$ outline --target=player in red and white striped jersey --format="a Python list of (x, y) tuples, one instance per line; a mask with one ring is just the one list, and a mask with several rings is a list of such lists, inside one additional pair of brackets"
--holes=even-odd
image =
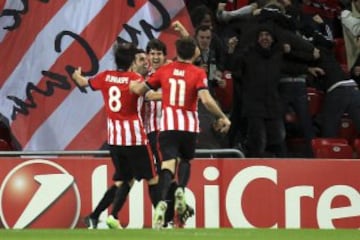
[[(145, 129), (147, 134), (154, 154), (158, 162), (158, 169), (160, 169), (160, 159), (158, 155), (157, 146), (157, 136), (160, 130), (160, 125), (162, 106), (162, 101), (158, 100), (159, 101), (145, 101), (143, 106), (144, 110), (143, 113), (143, 117)], [(149, 61), (150, 67), (151, 67), (147, 77), (151, 76), (155, 71), (166, 63), (167, 48), (165, 44), (160, 40), (156, 39), (151, 39), (148, 43), (146, 47), (146, 53)], [(156, 90), (161, 92), (161, 89)]]
[[(178, 159), (189, 163), (193, 159), (195, 154), (196, 140), (199, 129), (199, 123), (197, 109), (197, 103), (199, 98), (208, 110), (218, 118), (218, 123), (220, 131), (227, 132), (230, 126), (230, 121), (222, 111), (211, 96), (207, 88), (207, 78), (204, 70), (193, 65), (193, 59), (199, 51), (194, 40), (190, 37), (183, 37), (176, 41), (176, 48), (178, 56), (178, 60), (163, 66), (156, 71), (145, 83), (134, 84), (132, 87), (133, 91), (141, 95), (145, 94), (150, 89), (162, 88), (162, 111), (161, 124), (159, 138), (160, 153), (162, 160), (161, 170), (159, 183), (161, 200), (157, 205), (154, 216), (153, 224), (155, 228), (161, 228), (164, 223), (167, 206), (166, 199), (171, 183), (174, 179), (175, 170), (177, 165)], [(178, 175), (178, 183), (179, 187), (175, 193), (175, 207), (180, 215), (186, 210), (186, 205), (184, 193), (184, 188), (188, 183), (190, 171), (183, 171), (183, 174)]]
[(142, 145), (146, 145), (148, 141), (144, 130), (143, 125), (139, 111), (142, 105), (143, 98), (134, 97), (134, 94), (129, 91), (129, 81), (140, 79), (142, 77), (133, 72), (119, 71), (104, 71), (93, 78), (89, 79), (89, 84), (92, 89), (101, 91), (104, 99), (107, 116), (108, 144), (113, 145), (125, 146)]
[[(159, 100), (155, 101), (145, 101), (144, 106), (143, 117), (145, 129), (150, 142), (151, 147), (157, 161), (157, 167), (159, 173), (161, 170), (161, 164), (160, 159), (157, 148), (158, 144), (158, 136), (160, 129), (161, 119), (162, 105), (162, 101)], [(167, 51), (167, 47), (161, 40), (157, 39), (153, 39), (148, 42), (146, 47), (146, 51), (151, 68), (150, 69), (148, 76), (149, 77), (158, 69), (165, 64), (172, 62), (166, 59)], [(169, 221), (171, 225), (175, 227), (179, 227), (179, 225), (184, 225), (187, 218), (192, 216), (194, 211), (192, 207), (187, 206), (187, 217), (183, 219), (183, 216), (176, 215), (174, 220), (174, 194), (178, 185), (175, 181), (171, 183), (170, 190), (169, 189), (167, 201), (169, 206), (166, 213), (164, 226), (168, 226)], [(161, 93), (161, 88), (156, 91)], [(176, 223), (181, 222), (181, 224)]]
[[(107, 117), (108, 141), (111, 156), (115, 169), (115, 173), (113, 177), (115, 186), (109, 188), (93, 214), (86, 219), (88, 225), (92, 228), (96, 228), (100, 212), (96, 210), (103, 210), (108, 207), (112, 200), (113, 206), (111, 214), (107, 220), (107, 225), (111, 228), (120, 228), (120, 224), (117, 218), (118, 213), (125, 202), (126, 198), (135, 179), (137, 180), (144, 179), (148, 181), (150, 197), (154, 206), (157, 202), (156, 188), (158, 180), (153, 157), (140, 114), (143, 98), (130, 91), (129, 86), (132, 81), (143, 81), (142, 76), (137, 73), (128, 71), (132, 65), (138, 59), (134, 57), (140, 52), (130, 44), (120, 44), (115, 51), (115, 59), (118, 70), (108, 70), (100, 73), (94, 77), (89, 79), (82, 76), (80, 68), (73, 73), (73, 79), (81, 86), (85, 86), (89, 85), (93, 90), (100, 90), (103, 96)], [(146, 62), (146, 56), (143, 52), (144, 60)]]

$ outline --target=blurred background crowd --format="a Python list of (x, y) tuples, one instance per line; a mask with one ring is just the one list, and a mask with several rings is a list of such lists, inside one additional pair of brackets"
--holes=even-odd
[[(202, 54), (196, 64), (207, 70), (211, 91), (225, 112), (229, 114), (232, 120), (232, 128), (228, 135), (220, 136), (213, 132), (211, 124), (213, 120), (199, 105), (202, 131), (199, 140), (199, 148), (220, 148), (224, 147), (237, 148), (244, 152), (247, 157), (313, 157), (356, 158), (359, 147), (360, 119), (360, 93), (358, 88), (360, 83), (359, 41), (360, 31), (360, 0), (290, 0), (230, 1), (194, 0), (186, 2), (195, 31), (194, 35)], [(265, 39), (261, 32), (268, 33), (270, 39)]]

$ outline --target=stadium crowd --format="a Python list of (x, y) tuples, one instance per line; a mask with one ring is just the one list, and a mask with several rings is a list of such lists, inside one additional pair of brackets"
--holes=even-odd
[[(358, 158), (360, 125), (359, 58), (359, 46), (360, 0), (290, 0), (224, 1), (186, 1), (195, 31), (194, 36), (201, 51), (201, 56), (196, 64), (205, 68), (208, 74), (210, 90), (225, 112), (229, 114), (232, 124), (229, 134), (222, 136), (214, 131), (211, 124), (212, 120), (199, 106), (201, 132), (198, 144), (198, 148), (237, 148), (244, 152), (246, 157), (303, 157)], [(323, 149), (317, 148), (329, 148), (329, 152), (325, 154)]]

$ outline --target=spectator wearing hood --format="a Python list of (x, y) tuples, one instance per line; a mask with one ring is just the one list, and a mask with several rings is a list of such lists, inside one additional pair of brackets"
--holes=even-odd
[[(284, 54), (283, 45), (278, 42), (274, 34), (273, 25), (263, 24), (258, 26), (256, 37), (256, 41), (247, 49), (229, 54), (227, 60), (234, 77), (238, 81), (239, 88), (241, 92), (241, 115), (246, 119), (247, 123), (245, 142), (245, 152), (247, 157), (264, 157), (268, 156), (283, 157), (286, 155), (285, 141), (285, 132), (283, 116), (282, 102), (278, 90), (280, 78), (284, 72), (301, 73), (308, 71), (307, 65), (301, 64), (295, 64), (287, 65), (284, 59)], [(234, 48), (237, 44), (236, 40), (230, 48)]]
[(245, 143), (245, 153), (247, 157), (266, 157), (266, 148), (276, 145), (277, 149), (271, 152), (279, 157), (285, 153), (284, 146), (285, 130), (282, 118), (281, 101), (277, 90), (280, 77), (280, 69), (282, 54), (277, 45), (272, 31), (270, 26), (261, 26), (258, 30), (256, 43), (242, 54), (237, 56), (237, 60), (233, 61), (231, 65), (236, 79), (241, 80), (240, 89), (242, 97), (241, 101), (242, 107), (242, 115), (247, 121), (247, 125)]
[[(256, 40), (258, 32), (257, 26), (265, 24), (272, 28), (271, 31), (277, 41), (277, 45), (287, 44), (291, 44), (291, 49), (299, 52), (303, 52), (303, 56), (299, 56), (302, 65), (310, 58), (312, 60), (315, 50), (314, 46), (296, 33), (297, 28), (300, 24), (298, 23), (299, 15), (298, 5), (293, 4), (289, 1), (275, 1), (257, 2), (246, 6), (236, 11), (225, 11), (220, 8), (218, 12), (217, 17), (228, 22), (232, 31), (229, 31), (228, 35), (236, 36), (237, 47), (235, 51), (246, 51), (246, 48)], [(303, 99), (302, 103), (307, 103), (306, 94), (306, 85), (304, 77), (306, 73), (301, 73), (304, 81), (301, 89), (297, 86), (301, 83), (296, 83), (289, 87), (282, 88), (286, 93), (295, 90), (298, 95), (302, 94)], [(310, 140), (313, 135), (310, 128), (307, 127), (312, 123), (308, 116), (305, 116), (307, 112), (306, 107), (302, 104), (298, 105), (302, 105), (301, 112), (304, 113), (301, 119), (304, 126), (310, 131), (305, 134)], [(239, 113), (241, 111), (240, 106), (235, 104), (232, 114), (232, 123), (239, 122), (242, 120)], [(241, 134), (237, 134), (236, 124), (233, 124), (230, 133), (230, 143), (238, 135), (241, 139), (244, 134), (244, 130), (240, 128)], [(235, 81), (234, 102), (239, 101), (241, 93), (237, 84), (240, 81)], [(292, 73), (282, 73), (282, 77), (297, 77), (299, 70)], [(234, 37), (230, 37), (228, 41), (234, 41)], [(234, 74), (233, 78), (238, 77)], [(299, 64), (295, 62), (295, 66)], [(283, 84), (288, 86), (291, 84)]]

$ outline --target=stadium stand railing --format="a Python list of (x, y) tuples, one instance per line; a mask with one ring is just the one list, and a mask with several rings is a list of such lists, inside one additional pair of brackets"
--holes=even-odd
[[(37, 156), (79, 156), (84, 155), (105, 156), (109, 156), (109, 150), (88, 150), (90, 151), (82, 150), (75, 150), (73, 151), (0, 151), (0, 156), (26, 156), (30, 157)], [(195, 154), (197, 158), (205, 157), (208, 158), (245, 158), (244, 153), (237, 149), (229, 148), (222, 149), (196, 149)]]

